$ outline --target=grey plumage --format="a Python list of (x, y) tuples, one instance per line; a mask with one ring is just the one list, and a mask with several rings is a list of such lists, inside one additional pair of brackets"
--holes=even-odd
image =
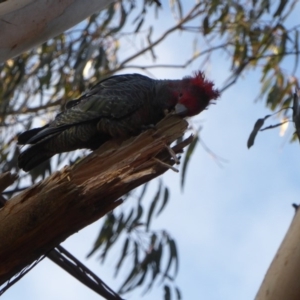
[[(211, 99), (215, 99), (219, 95), (217, 91), (212, 89), (213, 84), (205, 80), (203, 74), (199, 73), (192, 77), (185, 78), (181, 80), (155, 80), (139, 74), (116, 75), (101, 81), (78, 99), (67, 102), (65, 111), (57, 115), (55, 119), (44, 127), (32, 129), (21, 134), (18, 138), (18, 143), (33, 145), (20, 154), (18, 163), (20, 168), (28, 171), (55, 154), (83, 148), (95, 149), (108, 140), (115, 137), (125, 137), (139, 134), (144, 127), (155, 124), (164, 117), (165, 111), (174, 109), (178, 103), (187, 110), (179, 113), (183, 115), (193, 115), (204, 109)], [(189, 109), (189, 98), (196, 98), (197, 111), (193, 112), (195, 104)]]

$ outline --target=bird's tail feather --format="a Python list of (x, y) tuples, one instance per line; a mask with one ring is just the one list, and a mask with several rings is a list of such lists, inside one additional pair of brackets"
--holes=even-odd
[(49, 125), (46, 125), (46, 126), (38, 128), (33, 128), (35, 129), (28, 130), (22, 133), (18, 136), (18, 144), (25, 145), (23, 144), (27, 144), (30, 139), (31, 139), (38, 133), (47, 127)]
[(55, 153), (46, 149), (43, 144), (38, 144), (34, 145), (27, 149), (19, 155), (18, 159), (18, 163), (19, 167), (25, 171), (29, 171), (43, 162), (52, 157)]

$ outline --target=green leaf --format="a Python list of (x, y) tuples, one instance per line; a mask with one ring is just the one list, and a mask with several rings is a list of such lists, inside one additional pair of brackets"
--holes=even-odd
[(183, 17), (183, 12), (181, 2), (180, 0), (176, 0), (177, 7), (179, 16), (180, 21)]
[(299, 90), (296, 90), (293, 96), (293, 121), (295, 125), (296, 131), (296, 133), (298, 137), (298, 138), (300, 142), (300, 113), (299, 96)]
[(194, 151), (199, 138), (198, 135), (199, 129), (195, 136), (193, 141), (192, 142), (189, 146), (186, 153), (183, 164), (181, 175), (181, 188), (183, 189), (184, 186), (186, 173), (188, 164)]
[(262, 10), (266, 10), (269, 14), (270, 6), (270, 1), (268, 0), (262, 0), (261, 7), (264, 9)]
[(136, 242), (134, 242), (134, 264), (135, 266), (139, 265), (139, 250), (138, 243)]
[(113, 3), (109, 5), (107, 10), (106, 11), (106, 18), (102, 24), (101, 29), (102, 30), (104, 30), (113, 18), (116, 12), (115, 7), (115, 3)]
[(247, 144), (248, 149), (254, 145), (255, 138), (258, 132), (264, 124), (265, 118), (261, 118), (263, 119), (258, 119), (255, 124), (253, 129), (248, 139)]
[(127, 277), (119, 290), (120, 294), (121, 293), (126, 291), (125, 287), (128, 285), (127, 290), (129, 290), (132, 288), (134, 288), (134, 286), (130, 286), (129, 283), (135, 278), (139, 271), (139, 248), (137, 242), (134, 242), (134, 262), (133, 267), (128, 276)]
[[(294, 47), (294, 49), (295, 53), (299, 53), (299, 31), (297, 30), (295, 30)], [(295, 61), (293, 73), (295, 73), (297, 69), (299, 60), (299, 55), (295, 55)]]
[(171, 300), (171, 296), (170, 287), (168, 285), (164, 285), (164, 300)]
[(139, 197), (138, 202), (140, 203), (142, 200), (144, 196), (148, 186), (148, 183), (145, 183), (142, 187), (142, 191)]
[(132, 222), (129, 229), (129, 233), (134, 227), (135, 229), (135, 227), (142, 216), (143, 214), (143, 207), (139, 204), (138, 203), (138, 207), (136, 216)]
[(170, 253), (172, 257), (173, 257), (175, 261), (175, 265), (174, 276), (176, 276), (178, 272), (179, 264), (179, 260), (178, 256), (177, 247), (175, 242), (172, 238), (169, 242), (170, 248)]
[(141, 275), (140, 279), (138, 281), (134, 287), (135, 287), (139, 286), (143, 284), (144, 280), (145, 279), (147, 274), (148, 268), (146, 268), (146, 270), (142, 273), (140, 273)]
[(133, 215), (134, 211), (133, 207), (130, 211), (130, 213), (129, 213), (127, 218), (124, 222), (124, 226), (127, 227), (129, 222), (130, 222), (131, 219)]
[(279, 86), (278, 88), (278, 81), (277, 81), (270, 90), (270, 91), (267, 98), (267, 105), (273, 110), (274, 110), (278, 102), (278, 95), (280, 95), (281, 90)]
[(163, 249), (162, 243), (159, 243), (158, 247), (157, 249), (153, 249), (151, 253), (149, 255), (148, 253), (147, 262), (147, 266), (150, 266), (152, 272), (152, 276), (150, 282), (146, 288), (143, 294), (144, 294), (149, 291), (152, 287), (160, 271), (160, 265), (162, 257)]
[[(176, 15), (176, 19), (177, 17), (180, 21), (183, 17), (183, 13), (182, 9), (181, 2), (180, 0), (171, 0), (170, 3), (170, 7), (174, 15)], [(178, 18), (177, 16), (178, 13)]]
[(126, 279), (122, 285), (119, 290), (119, 293), (124, 293), (134, 288), (136, 286), (134, 285), (130, 285), (129, 283), (134, 279), (138, 272), (138, 270), (137, 266), (133, 266), (132, 270), (131, 271)]
[(124, 217), (124, 213), (122, 212), (119, 217), (117, 221), (118, 222), (116, 232), (115, 230), (115, 234), (119, 234), (118, 235), (121, 233), (125, 226), (124, 225), (123, 219)]
[(135, 33), (137, 33), (141, 27), (144, 22), (144, 18), (142, 18), (137, 25), (136, 30), (135, 28)]
[(175, 241), (172, 239), (168, 238), (167, 242), (169, 247), (169, 253), (170, 253), (167, 265), (166, 266), (165, 270), (163, 274), (164, 277), (168, 277), (171, 278), (169, 274), (168, 274), (171, 267), (173, 261), (175, 261), (175, 270), (174, 275), (175, 277), (178, 271), (178, 257), (176, 245)]
[(169, 197), (169, 189), (166, 187), (165, 186), (163, 201), (161, 206), (156, 215), (156, 217), (160, 215), (161, 211), (162, 212), (166, 205), (168, 201)]
[(117, 26), (113, 28), (109, 31), (109, 35), (112, 35), (119, 32), (123, 27), (125, 24), (127, 18), (127, 14), (124, 8), (124, 6), (122, 2), (121, 1), (120, 8), (120, 16), (121, 14), (120, 18), (118, 26)]
[(288, 0), (281, 0), (279, 4), (277, 9), (273, 15), (273, 17), (275, 17), (280, 16), (285, 7), (288, 2)]
[(181, 293), (178, 287), (175, 288), (177, 299), (177, 300), (181, 300), (182, 298)]
[(210, 30), (209, 23), (209, 15), (208, 15), (204, 18), (203, 23), (203, 34), (205, 35), (209, 34)]
[(262, 85), (261, 90), (260, 96), (263, 96), (270, 87), (273, 79), (273, 76), (270, 76), (270, 77), (264, 80)]
[(114, 276), (118, 276), (117, 275), (124, 260), (126, 258), (129, 245), (130, 239), (127, 237), (122, 249), (121, 255), (119, 260), (116, 266), (116, 268)]
[(160, 269), (161, 261), (163, 254), (163, 244), (160, 242), (158, 246), (156, 253), (155, 251), (155, 255), (154, 259), (155, 257), (156, 268), (157, 270), (154, 278), (152, 279), (155, 279), (156, 275), (160, 273)]
[(158, 189), (151, 203), (148, 214), (146, 225), (146, 229), (148, 232), (150, 224), (152, 216), (154, 212), (156, 206), (158, 202), (160, 196), (162, 184), (161, 180), (160, 179)]
[(91, 256), (96, 250), (106, 243), (109, 243), (110, 238), (113, 236), (113, 227), (114, 225), (116, 220), (115, 217), (113, 213), (111, 213), (106, 216), (106, 219), (102, 228), (95, 242), (92, 250), (88, 253), (87, 258)]

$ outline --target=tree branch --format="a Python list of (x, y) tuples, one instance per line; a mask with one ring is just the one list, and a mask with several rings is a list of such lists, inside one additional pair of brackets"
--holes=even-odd
[[(11, 199), (0, 210), (0, 262), (0, 284), (2, 284), (23, 268), (59, 244), (74, 233), (97, 220), (122, 203), (121, 196), (140, 185), (160, 175), (169, 169), (169, 165), (174, 165), (174, 159), (166, 147), (183, 135), (188, 125), (186, 121), (174, 116), (168, 116), (159, 123), (156, 130), (152, 129), (144, 132), (138, 136), (125, 141), (111, 141), (105, 144), (78, 163), (72, 166), (67, 166), (63, 169), (54, 173), (44, 181), (34, 185)], [(192, 142), (192, 136), (172, 148), (175, 153), (182, 152), (183, 147)], [(168, 165), (160, 164), (153, 157), (163, 162)]]
[(177, 30), (181, 29), (182, 25), (188, 22), (189, 22), (198, 15), (201, 13), (196, 10), (200, 7), (201, 3), (198, 3), (190, 10), (184, 18), (180, 20), (180, 22), (164, 32), (163, 34), (148, 46), (139, 51), (127, 58), (122, 61), (119, 65), (119, 67), (114, 70), (114, 72), (124, 68), (124, 67), (127, 63), (131, 61), (148, 51), (153, 49), (156, 45), (160, 44), (165, 38), (173, 32)]
[(94, 13), (102, 9), (109, 4), (114, 2), (114, 0), (90, 0), (86, 1), (76, 0), (56, 0), (52, 1), (42, 0), (24, 0), (22, 1), (7, 1), (0, 3), (0, 22), (1, 26), (0, 37), (1, 42), (0, 53), (0, 62), (3, 62), (10, 58), (14, 57), (25, 51), (30, 49), (40, 44), (70, 28)]

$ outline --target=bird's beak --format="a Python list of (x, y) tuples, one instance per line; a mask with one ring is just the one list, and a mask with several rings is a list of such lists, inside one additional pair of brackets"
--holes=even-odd
[(176, 103), (175, 109), (175, 113), (178, 115), (182, 116), (186, 116), (188, 112), (187, 107), (182, 104), (178, 103), (177, 105)]

